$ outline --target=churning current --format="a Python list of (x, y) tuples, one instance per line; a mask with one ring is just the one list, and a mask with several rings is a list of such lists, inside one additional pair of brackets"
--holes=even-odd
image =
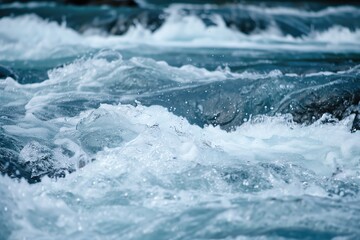
[(151, 0), (113, 6), (110, 1), (99, 1), (110, 5), (72, 5), (72, 1), (32, 2), (23, 3), (4, 1), (0, 6), (0, 239), (244, 239), (360, 239), (360, 5), (327, 5), (323, 2), (283, 3), (250, 1), (246, 3), (210, 1), (195, 1), (185, 4)]

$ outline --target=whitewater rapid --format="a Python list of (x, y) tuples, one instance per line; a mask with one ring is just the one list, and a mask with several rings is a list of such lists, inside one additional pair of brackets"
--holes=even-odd
[[(338, 234), (358, 234), (358, 207), (359, 161), (359, 133), (349, 133), (348, 120), (332, 125), (315, 124), (307, 127), (298, 126), (285, 118), (267, 118), (243, 124), (237, 131), (228, 133), (213, 127), (201, 128), (188, 124), (186, 120), (175, 116), (161, 107), (142, 107), (101, 105), (98, 109), (84, 112), (75, 118), (54, 120), (58, 123), (65, 121), (67, 127), (61, 127), (54, 140), (55, 144), (72, 147), (76, 159), (83, 154), (83, 149), (105, 147), (94, 155), (91, 163), (62, 179), (43, 179), (41, 183), (30, 185), (23, 181), (17, 182), (1, 176), (2, 203), (3, 208), (1, 216), (4, 229), (17, 229), (10, 237), (16, 239), (25, 235), (30, 238), (51, 238), (104, 236), (111, 238), (118, 236), (137, 239), (150, 238), (158, 239), (199, 238), (210, 238), (227, 234), (244, 233), (259, 228), (265, 229), (263, 234), (286, 227), (304, 227), (322, 219), (327, 221), (317, 226), (318, 236), (329, 227)], [(20, 154), (38, 154), (39, 148), (26, 146)], [(205, 228), (193, 229), (193, 223), (205, 221)], [(277, 218), (275, 226), (266, 221), (273, 218)], [(73, 141), (80, 141), (82, 147), (76, 146)], [(331, 208), (341, 200), (342, 206)], [(352, 225), (346, 224), (347, 219), (352, 219)], [(228, 227), (219, 229), (219, 225)]]
[[(3, 17), (0, 21), (0, 32), (1, 38), (0, 59), (4, 60), (49, 59), (55, 58), (74, 57), (96, 49), (109, 48), (121, 50), (138, 48), (142, 46), (163, 47), (199, 48), (218, 48), (272, 50), (285, 51), (296, 51), (309, 52), (313, 51), (342, 53), (359, 52), (360, 28), (353, 29), (338, 25), (329, 26), (326, 30), (311, 31), (306, 35), (295, 37), (284, 33), (274, 24), (265, 29), (249, 34), (245, 34), (230, 28), (226, 25), (223, 18), (215, 13), (208, 17), (215, 23), (209, 26), (195, 14), (183, 15), (182, 11), (186, 4), (167, 8), (168, 16), (162, 26), (153, 32), (138, 23), (130, 27), (124, 35), (120, 36), (105, 35), (91, 30), (81, 34), (66, 26), (66, 22), (59, 23), (40, 18), (33, 14), (23, 15), (15, 17)], [(295, 16), (299, 14), (303, 17), (308, 16), (298, 12), (293, 13), (291, 9), (273, 9), (269, 12), (275, 15), (284, 12)], [(330, 8), (318, 13), (308, 13), (317, 18), (336, 13), (334, 9)], [(359, 15), (359, 10), (351, 8), (341, 8), (339, 13)]]
[[(155, 92), (180, 88), (220, 81), (243, 81), (240, 79), (273, 79), (285, 77), (281, 72), (267, 74), (233, 73), (228, 70), (209, 71), (191, 66), (174, 67), (148, 59), (134, 58), (125, 61), (116, 51), (102, 51), (92, 58), (79, 61), (47, 72), (49, 79), (43, 82), (22, 85), (9, 78), (1, 81), (1, 110), (14, 109), (10, 116), (3, 116), (2, 136), (9, 139), (14, 138), (15, 144), (23, 145), (19, 153), (19, 160), (32, 177), (43, 176), (40, 183), (29, 185), (25, 180), (15, 181), (5, 176), (1, 176), (2, 208), (0, 217), (4, 236), (14, 239), (24, 236), (41, 239), (71, 237), (80, 239), (94, 236), (110, 238), (154, 239), (205, 238), (234, 235), (243, 235), (261, 229), (254, 237), (259, 237), (274, 234), (281, 235), (282, 228), (300, 228), (303, 235), (324, 237), (359, 234), (358, 216), (360, 147), (359, 132), (350, 133), (353, 115), (341, 121), (325, 115), (318, 121), (308, 126), (295, 123), (290, 115), (270, 117), (264, 116), (254, 116), (233, 131), (227, 132), (217, 127), (191, 125), (185, 118), (177, 116), (160, 106), (143, 106), (139, 101), (134, 105), (115, 104), (123, 93), (126, 99), (134, 95), (153, 95), (149, 88), (156, 86)], [(149, 79), (125, 81), (126, 71), (146, 72)], [(344, 73), (319, 73), (305, 77), (331, 76)], [(317, 223), (315, 232), (306, 228)], [(24, 106), (25, 114), (16, 111)], [(106, 100), (113, 103), (96, 105)], [(199, 221), (203, 227), (194, 228)], [(47, 173), (57, 178), (47, 178)], [(289, 78), (298, 78), (293, 73)], [(275, 225), (270, 219), (277, 219)], [(168, 80), (161, 80), (166, 75)]]
[[(321, 9), (299, 9), (287, 6), (263, 7), (242, 4), (226, 5), (175, 4), (167, 7), (145, 4), (138, 9), (117, 9), (109, 7), (78, 7), (49, 3), (15, 3), (0, 5), (0, 185), (0, 239), (314, 239), (357, 239), (360, 235), (360, 57), (359, 7), (353, 6), (325, 7)], [(112, 32), (129, 12), (136, 16), (124, 33), (116, 35)], [(151, 28), (151, 19), (141, 18), (143, 12), (161, 19)], [(81, 22), (72, 16), (90, 16), (98, 20)], [(254, 23), (254, 29), (239, 23)]]

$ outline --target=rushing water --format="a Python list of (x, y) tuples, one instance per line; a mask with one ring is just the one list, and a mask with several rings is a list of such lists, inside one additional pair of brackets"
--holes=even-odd
[(53, 3), (0, 4), (0, 171), (0, 239), (292, 239), (360, 239), (360, 82), (360, 8), (356, 6), (326, 6), (319, 4), (225, 4), (167, 4), (163, 1), (139, 2), (140, 6), (135, 8), (99, 6), (78, 7)]

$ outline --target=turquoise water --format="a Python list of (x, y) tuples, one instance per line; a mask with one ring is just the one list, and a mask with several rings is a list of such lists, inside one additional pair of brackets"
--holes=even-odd
[(115, 8), (107, 6), (78, 7), (56, 3), (33, 2), (0, 4), (0, 171), (0, 239), (311, 239), (356, 239), (360, 238), (360, 72), (360, 8), (356, 6), (328, 6), (313, 3), (249, 4), (167, 4), (163, 2), (142, 3), (137, 8)]

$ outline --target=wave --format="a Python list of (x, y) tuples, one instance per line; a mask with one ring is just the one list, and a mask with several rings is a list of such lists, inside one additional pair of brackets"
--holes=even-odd
[(296, 37), (283, 35), (279, 29), (275, 26), (253, 34), (247, 35), (228, 28), (220, 16), (213, 15), (214, 26), (208, 26), (199, 18), (195, 16), (182, 16), (177, 13), (172, 13), (161, 27), (153, 32), (137, 24), (129, 29), (125, 35), (121, 36), (83, 35), (63, 25), (42, 19), (33, 15), (27, 15), (16, 17), (5, 17), (0, 19), (0, 46), (1, 60), (34, 59), (56, 58), (74, 56), (98, 49), (110, 47), (116, 49), (129, 49), (141, 46), (175, 47), (190, 48), (201, 47), (206, 48), (215, 47), (220, 48), (253, 49), (268, 51), (290, 50), (295, 51), (337, 52), (355, 52), (360, 51), (359, 44), (360, 37), (359, 30), (351, 30), (340, 26), (336, 26), (320, 32), (312, 32), (307, 36)]
[[(130, 99), (135, 100), (144, 97), (154, 97), (156, 95), (183, 89), (185, 90), (203, 86), (208, 86), (218, 82), (222, 84), (239, 82), (243, 84), (251, 84), (257, 81), (269, 79), (274, 79), (281, 88), (295, 90), (295, 86), (286, 82), (287, 78), (301, 79), (302, 78), (312, 78), (320, 76), (325, 76), (337, 78), (341, 76), (343, 80), (339, 82), (343, 84), (348, 75), (358, 76), (359, 70), (358, 65), (345, 71), (329, 72), (323, 72), (323, 71), (300, 75), (295, 73), (283, 73), (279, 70), (275, 69), (268, 72), (252, 72), (246, 70), (242, 72), (233, 72), (227, 67), (219, 67), (212, 71), (203, 68), (199, 68), (192, 65), (184, 65), (180, 67), (174, 67), (163, 61), (156, 61), (150, 58), (134, 57), (127, 60), (117, 51), (103, 49), (89, 58), (83, 58), (76, 60), (72, 63), (48, 71), (48, 79), (40, 83), (26, 84), (24, 85), (17, 83), (12, 79), (8, 78), (4, 81), (0, 82), (0, 86), (5, 90), (15, 88), (19, 91), (29, 92), (23, 96), (34, 95), (27, 105), (26, 109), (32, 109), (32, 102), (38, 103), (42, 106), (46, 105), (48, 100), (53, 101), (52, 98), (43, 99), (44, 95), (51, 94), (56, 99), (56, 94), (61, 98), (71, 93), (79, 93), (100, 95), (101, 94), (108, 95), (112, 98), (121, 99)], [(323, 85), (335, 84), (338, 81), (327, 81)], [(314, 90), (314, 85), (308, 88)], [(283, 79), (283, 84), (279, 81)], [(40, 100), (35, 100), (39, 97)]]
[(2, 3), (0, 7), (0, 9), (8, 9), (17, 8), (21, 9), (26, 8), (35, 9), (41, 7), (55, 7), (57, 6), (56, 2), (13, 2), (11, 3)]
[[(319, 10), (315, 10), (303, 9), (300, 7), (290, 7), (266, 6), (260, 7), (255, 5), (247, 4), (233, 4), (229, 3), (222, 8), (232, 8), (236, 10), (243, 9), (248, 10), (262, 14), (295, 16), (304, 17), (317, 17), (315, 18), (329, 17), (339, 15), (349, 14), (354, 15), (358, 14), (360, 11), (357, 7), (353, 6), (348, 6), (326, 7)], [(190, 4), (173, 4), (168, 8), (173, 9), (195, 9), (199, 10), (204, 9), (209, 10), (213, 10), (221, 8), (217, 5), (206, 4), (206, 5), (200, 4), (202, 5)]]
[[(61, 56), (63, 57), (75, 55), (81, 53), (83, 37), (73, 30), (65, 27), (65, 25), (60, 25), (55, 22), (46, 21), (34, 15), (26, 15), (15, 18), (2, 18), (0, 21), (0, 37), (1, 45), (0, 49), (1, 55), (1, 60), (30, 59), (44, 59), (53, 56)], [(23, 29), (20, 32), (19, 29)]]
[(356, 29), (355, 31), (352, 31), (346, 28), (338, 26), (335, 26), (323, 32), (313, 32), (304, 40), (312, 40), (320, 42), (332, 43), (337, 44), (346, 44), (344, 43), (352, 44), (356, 45), (356, 44), (360, 39), (360, 29)]
[[(59, 109), (57, 109), (58, 102), (72, 95), (74, 99), (78, 98), (82, 95), (91, 101), (103, 101), (107, 98), (109, 101), (134, 100), (138, 98), (155, 96), (158, 94), (184, 89), (189, 89), (200, 86), (222, 81), (253, 80), (282, 77), (283, 75), (280, 71), (276, 70), (265, 73), (249, 72), (245, 71), (241, 73), (231, 72), (230, 68), (223, 68), (219, 67), (213, 71), (206, 70), (205, 68), (198, 68), (191, 65), (186, 65), (179, 67), (174, 67), (169, 65), (163, 61), (155, 61), (148, 58), (134, 57), (127, 60), (124, 60), (119, 52), (105, 49), (95, 54), (92, 58), (79, 59), (70, 64), (57, 68), (48, 71), (48, 79), (40, 83), (27, 84), (23, 85), (18, 83), (10, 77), (0, 82), (0, 87), (6, 92), (12, 93), (13, 88), (23, 92), (24, 102), (28, 101), (25, 107), (28, 115), (34, 114), (39, 117), (59, 113)], [(21, 100), (14, 103), (8, 102), (8, 95), (4, 94), (4, 103), (9, 104), (23, 103)], [(56, 108), (48, 112), (52, 107)]]
[[(8, 236), (15, 239), (25, 234), (30, 237), (59, 237), (89, 234), (100, 237), (131, 236), (135, 234), (141, 238), (148, 234), (154, 234), (153, 239), (172, 239), (177, 237), (161, 230), (166, 222), (169, 227), (182, 226), (176, 234), (191, 236), (200, 232), (185, 230), (193, 224), (186, 216), (196, 207), (202, 206), (210, 216), (206, 215), (207, 220), (204, 224), (215, 227), (220, 222), (228, 222), (228, 214), (245, 211), (249, 204), (255, 204), (258, 211), (265, 211), (268, 217), (274, 217), (281, 211), (291, 211), (292, 215), (313, 216), (312, 206), (317, 209), (317, 219), (324, 219), (318, 229), (334, 225), (326, 211), (320, 212), (326, 201), (330, 202), (334, 199), (347, 199), (347, 209), (355, 209), (351, 202), (360, 197), (354, 186), (359, 184), (356, 179), (359, 169), (359, 133), (350, 134), (348, 120), (332, 124), (317, 123), (306, 127), (295, 124), (287, 117), (266, 117), (253, 119), (233, 132), (225, 132), (216, 127), (201, 128), (190, 124), (184, 119), (170, 113), (162, 107), (156, 106), (151, 107), (122, 105), (115, 106), (104, 104), (97, 109), (88, 110), (72, 118), (59, 118), (51, 122), (62, 126), (48, 143), (53, 141), (57, 147), (50, 156), (58, 154), (79, 157), (87, 151), (101, 148), (91, 156), (96, 160), (63, 179), (54, 180), (45, 178), (40, 184), (30, 185), (24, 182), (16, 182), (5, 177), (0, 177), (1, 205), (5, 209), (0, 216), (4, 232), (14, 229)], [(41, 161), (41, 154), (49, 157), (46, 146), (36, 143), (28, 143), (20, 153), (24, 161)], [(358, 224), (349, 227), (345, 220), (336, 225), (334, 234), (345, 231), (358, 233)], [(262, 226), (265, 222), (252, 217), (247, 219), (249, 226), (237, 234), (246, 236), (246, 231)], [(292, 219), (290, 224), (287, 217), (279, 219), (281, 226), (298, 227), (302, 220)], [(302, 206), (306, 205), (309, 212), (299, 207), (295, 199), (304, 195), (318, 203), (301, 201)], [(348, 219), (347, 215), (340, 206), (334, 210), (338, 219)], [(207, 238), (215, 235), (211, 229), (204, 229), (200, 235)], [(53, 225), (44, 225), (44, 219), (50, 219)], [(278, 206), (274, 211), (268, 207), (274, 205)], [(156, 216), (158, 221), (148, 221)], [(267, 226), (276, 229), (276, 224)], [(237, 224), (241, 220), (231, 220)], [(142, 229), (152, 229), (150, 233)], [(187, 220), (177, 221), (180, 217)], [(282, 199), (279, 204), (275, 199)], [(199, 212), (198, 217), (205, 216)], [(261, 201), (261, 206), (255, 203)]]
[[(293, 114), (295, 122), (310, 124), (317, 120), (324, 122), (339, 122), (335, 119), (348, 119), (348, 130), (357, 130), (353, 125), (357, 119), (358, 89), (357, 80), (358, 68), (336, 72), (321, 72), (304, 75), (284, 74), (278, 70), (263, 73), (251, 72), (234, 73), (227, 68), (221, 68), (211, 71), (189, 65), (174, 68), (165, 62), (139, 57), (126, 60), (116, 51), (104, 50), (87, 59), (79, 59), (72, 63), (48, 72), (48, 80), (38, 83), (22, 85), (9, 77), (0, 81), (0, 99), (2, 103), (0, 110), (5, 115), (0, 119), (2, 125), (0, 133), (8, 147), (0, 149), (6, 152), (3, 156), (11, 155), (16, 164), (24, 165), (21, 174), (27, 178), (37, 180), (44, 175), (56, 176), (66, 171), (74, 171), (75, 159), (85, 163), (91, 161), (94, 154), (101, 150), (104, 143), (100, 139), (112, 136), (114, 129), (105, 129), (101, 135), (99, 126), (94, 128), (96, 138), (92, 140), (74, 133), (70, 141), (58, 140), (49, 143), (49, 139), (56, 139), (62, 125), (63, 130), (72, 126), (78, 115), (97, 108), (102, 104), (110, 104), (129, 103), (137, 106), (141, 101), (145, 106), (160, 105), (179, 116), (183, 116), (191, 123), (203, 127), (209, 125), (220, 125), (223, 129), (232, 130), (246, 126), (251, 119), (260, 115)], [(78, 138), (90, 145), (82, 150), (82, 154), (74, 154)], [(47, 159), (48, 163), (40, 167), (35, 173), (30, 169), (42, 159)], [(118, 123), (120, 133), (133, 132), (131, 127), (122, 129), (128, 123)], [(324, 119), (320, 118), (325, 114), (334, 113), (334, 119)], [(328, 100), (333, 98), (344, 99), (337, 105)], [(312, 82), (319, 77), (324, 81), (315, 81), (317, 85)], [(216, 90), (220, 84), (223, 88), (220, 92)], [(24, 157), (32, 160), (21, 162)], [(76, 130), (81, 126), (75, 122)], [(13, 174), (15, 170), (10, 168), (9, 172)], [(303, 113), (304, 105), (308, 112)], [(59, 166), (54, 168), (52, 161)], [(37, 151), (37, 155), (28, 152)], [(337, 89), (335, 93), (332, 89)]]
[[(148, 58), (135, 57), (125, 60), (118, 51), (102, 50), (90, 58), (80, 59), (70, 64), (49, 71), (47, 80), (40, 83), (22, 85), (9, 78), (0, 82), (1, 88), (8, 93), (4, 94), (4, 104), (13, 104), (27, 102), (25, 108), (29, 114), (34, 114), (41, 119), (47, 119), (60, 114), (76, 114), (89, 104), (93, 106), (105, 101), (112, 103), (142, 101), (148, 105), (156, 104), (180, 110), (177, 114), (188, 117), (200, 125), (212, 123), (212, 115), (217, 115), (216, 111), (224, 112), (216, 107), (232, 106), (236, 109), (226, 109), (230, 113), (224, 115), (224, 119), (218, 116), (216, 121), (230, 121), (230, 126), (235, 126), (243, 123), (242, 119), (252, 114), (271, 114), (270, 109), (278, 109), (279, 103), (284, 104), (283, 109), (287, 113), (295, 113), (293, 108), (286, 110), (288, 106), (308, 104), (305, 100), (308, 95), (312, 98), (318, 94), (318, 100), (323, 99), (322, 106), (310, 113), (312, 118), (318, 118), (326, 112), (330, 113), (334, 110), (344, 113), (346, 109), (338, 110), (348, 104), (357, 104), (357, 77), (359, 73), (358, 65), (347, 70), (334, 72), (326, 71), (315, 72), (307, 74), (284, 73), (277, 69), (266, 72), (256, 72), (252, 71), (234, 72), (227, 67), (219, 67), (212, 71), (190, 65), (184, 65), (180, 67), (169, 66), (165, 61), (158, 61)], [(12, 94), (12, 87), (23, 92), (24, 100), (11, 103), (6, 100), (6, 94)], [(326, 101), (324, 97), (329, 96), (343, 98), (346, 103), (335, 107)], [(259, 103), (249, 109), (246, 104), (253, 104), (254, 99), (247, 97), (250, 93), (254, 96), (258, 96)], [(219, 84), (224, 88), (221, 92), (217, 92), (212, 89)], [(318, 81), (322, 75), (328, 78), (314, 84), (312, 80)], [(71, 110), (77, 99), (82, 99), (73, 110)], [(332, 86), (337, 86), (337, 93), (331, 90)], [(295, 98), (286, 98), (292, 94), (299, 95)], [(233, 112), (237, 109), (241, 109), (242, 114)], [(184, 99), (184, 103), (178, 101), (173, 98)], [(301, 112), (302, 119), (307, 114)], [(327, 111), (319, 110), (326, 106)], [(209, 100), (198, 100), (204, 97)], [(263, 89), (268, 89), (266, 95)], [(63, 109), (57, 106), (63, 104)], [(240, 121), (234, 121), (233, 116)], [(338, 118), (345, 117), (337, 114)], [(307, 105), (308, 109), (313, 108)]]

